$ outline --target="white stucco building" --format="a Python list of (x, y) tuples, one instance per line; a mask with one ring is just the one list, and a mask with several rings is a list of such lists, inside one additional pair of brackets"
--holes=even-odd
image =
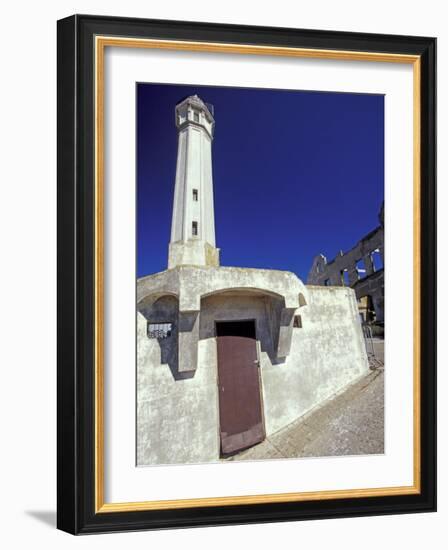
[(285, 271), (220, 266), (215, 237), (212, 167), (212, 146), (215, 123), (213, 109), (197, 96), (191, 96), (179, 103), (175, 110), (178, 133), (178, 150), (171, 236), (166, 271), (140, 278), (137, 282), (137, 465), (208, 462), (256, 444), (272, 433), (282, 428), (366, 372), (368, 367), (354, 290), (349, 288), (305, 286), (295, 274)]

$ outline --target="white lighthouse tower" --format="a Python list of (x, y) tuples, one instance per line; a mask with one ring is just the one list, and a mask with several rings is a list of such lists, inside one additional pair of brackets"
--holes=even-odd
[(219, 251), (215, 244), (215, 232), (212, 169), (212, 144), (214, 128), (213, 108), (202, 101), (198, 96), (194, 95), (186, 98), (176, 106), (175, 113), (178, 132), (178, 149), (171, 235), (169, 250), (168, 269), (181, 265), (210, 266), (219, 266)]

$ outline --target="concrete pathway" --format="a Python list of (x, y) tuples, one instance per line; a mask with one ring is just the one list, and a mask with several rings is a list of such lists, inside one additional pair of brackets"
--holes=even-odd
[(261, 443), (226, 460), (251, 460), (281, 458), (336, 456), (343, 455), (378, 454), (384, 453), (384, 370), (380, 368), (368, 374), (347, 389), (271, 436)]

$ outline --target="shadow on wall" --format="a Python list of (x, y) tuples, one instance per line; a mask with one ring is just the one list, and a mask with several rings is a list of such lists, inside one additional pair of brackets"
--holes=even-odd
[(56, 529), (57, 520), (56, 515), (56, 510), (28, 510), (24, 512), (29, 516), (32, 517), (52, 529)]
[[(199, 327), (199, 341), (216, 337), (215, 325), (216, 321), (233, 321), (253, 319), (256, 321), (257, 340), (260, 344), (261, 351), (267, 354), (272, 365), (283, 364), (287, 358), (278, 356), (280, 332), (291, 329), (294, 318), (294, 310), (285, 310), (285, 299), (259, 292), (248, 293), (246, 289), (243, 293), (235, 291), (218, 293), (202, 299)], [(148, 324), (147, 337), (155, 339), (160, 349), (161, 363), (168, 365), (175, 381), (194, 377), (196, 371), (180, 372), (178, 347), (179, 335), (183, 332), (192, 332), (198, 316), (197, 312), (179, 316), (179, 302), (177, 297), (172, 295), (149, 296), (138, 304), (138, 310), (145, 318)], [(305, 296), (299, 295), (299, 307), (306, 305)]]
[(276, 352), (281, 321), (281, 312), (285, 304), (285, 300), (265, 293), (232, 290), (227, 292), (221, 292), (206, 297), (201, 300), (201, 315), (199, 340), (215, 338), (216, 334), (215, 322), (255, 320), (256, 326), (256, 338), (260, 345), (260, 350), (268, 355), (271, 364), (280, 364), (286, 362), (286, 357), (278, 358)]
[[(195, 371), (179, 372), (178, 348), (179, 318), (179, 306), (178, 299), (174, 296), (167, 295), (159, 298), (149, 297), (138, 304), (138, 311), (144, 316), (148, 323), (148, 330), (147, 337), (153, 328), (154, 333), (153, 337), (158, 343), (160, 350), (161, 363), (168, 365), (175, 380), (182, 380), (194, 377)], [(184, 327), (186, 331), (189, 327)]]

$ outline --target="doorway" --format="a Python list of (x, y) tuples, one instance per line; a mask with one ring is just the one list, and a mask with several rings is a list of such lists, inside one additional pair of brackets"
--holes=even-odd
[(257, 353), (255, 320), (250, 320), (217, 322), (216, 326), (218, 361), (218, 377), (221, 455), (226, 456), (252, 446), (264, 440), (265, 434), (263, 423), (259, 367)]
[(216, 333), (217, 337), (226, 336), (237, 336), (244, 337), (256, 340), (256, 335), (255, 320), (245, 320), (243, 321), (222, 321), (216, 323)]

